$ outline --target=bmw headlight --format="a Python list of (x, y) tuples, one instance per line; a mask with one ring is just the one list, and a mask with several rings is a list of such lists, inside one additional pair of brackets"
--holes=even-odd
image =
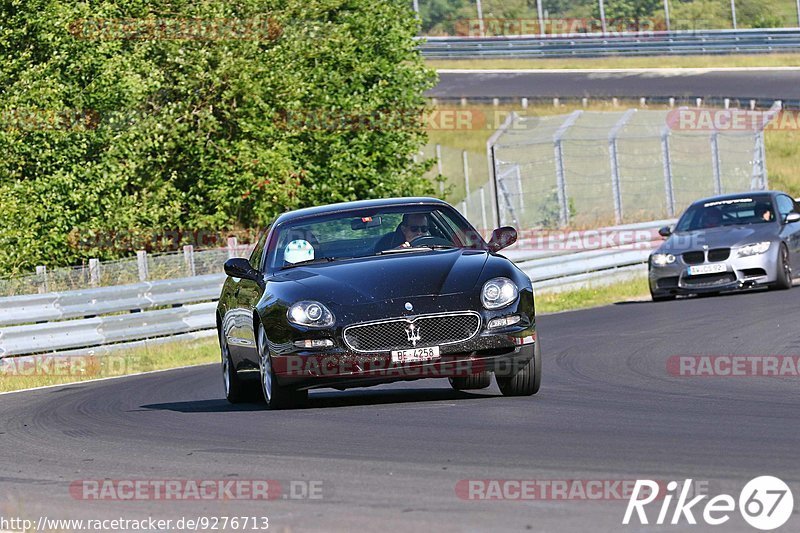
[(482, 303), (486, 309), (499, 309), (507, 306), (514, 302), (518, 296), (518, 289), (516, 285), (511, 279), (501, 277), (491, 279), (484, 284), (481, 294), (481, 299)]
[(738, 257), (744, 257), (762, 254), (768, 251), (770, 247), (771, 243), (770, 241), (764, 241), (762, 242), (756, 243), (740, 247), (738, 251)]
[(673, 254), (656, 253), (651, 255), (651, 261), (654, 266), (663, 266), (674, 263), (676, 258)]
[(314, 301), (300, 301), (289, 307), (287, 314), (289, 322), (306, 327), (322, 328), (332, 326), (335, 321), (334, 316), (328, 308), (321, 303)]

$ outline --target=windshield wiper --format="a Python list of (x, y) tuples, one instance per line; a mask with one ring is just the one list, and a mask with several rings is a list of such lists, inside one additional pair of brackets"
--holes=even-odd
[(281, 270), (287, 269), (295, 267), (308, 265), (312, 264), (325, 263), (332, 262), (345, 259), (350, 259), (347, 257), (321, 257), (319, 258), (311, 259), (287, 265), (283, 266)]

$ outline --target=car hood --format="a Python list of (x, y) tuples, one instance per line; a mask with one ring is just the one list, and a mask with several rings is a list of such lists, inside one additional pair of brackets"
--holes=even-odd
[(356, 305), (391, 299), (419, 296), (453, 294), (472, 290), (478, 281), (489, 256), (486, 251), (459, 249), (401, 253), (295, 267), (272, 277), (273, 289), (286, 294), (287, 300), (302, 297)]
[(672, 234), (666, 242), (659, 248), (659, 252), (676, 254), (692, 250), (702, 250), (705, 245), (710, 249), (717, 248), (735, 247), (757, 242), (774, 240), (778, 236), (779, 228), (778, 223), (767, 223), (763, 224), (756, 224), (736, 226), (727, 226)]

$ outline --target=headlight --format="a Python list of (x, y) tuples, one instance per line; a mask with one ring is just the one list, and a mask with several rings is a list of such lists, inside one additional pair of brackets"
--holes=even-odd
[(656, 253), (651, 255), (651, 261), (654, 266), (663, 266), (674, 263), (676, 258), (673, 254)]
[(501, 277), (491, 279), (484, 284), (481, 295), (481, 299), (482, 303), (486, 309), (498, 309), (506, 306), (514, 302), (518, 295), (518, 289), (514, 282), (507, 278)]
[(327, 307), (320, 303), (315, 301), (302, 301), (294, 304), (288, 309), (287, 316), (289, 322), (302, 326), (318, 328), (328, 327), (334, 324), (335, 320), (333, 315)]
[(770, 240), (744, 246), (738, 249), (738, 257), (743, 257), (761, 254), (767, 252), (771, 244)]

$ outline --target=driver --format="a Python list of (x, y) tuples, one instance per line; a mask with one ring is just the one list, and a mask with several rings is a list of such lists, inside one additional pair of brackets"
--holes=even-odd
[(703, 219), (703, 228), (711, 228), (716, 227), (721, 225), (723, 217), (721, 211), (717, 208), (708, 208), (704, 214)]
[(410, 247), (413, 240), (422, 236), (428, 236), (430, 227), (427, 214), (425, 213), (404, 213), (401, 223), (394, 232), (387, 234), (380, 239), (376, 245), (375, 250), (378, 252), (394, 248), (403, 247)]
[(768, 222), (772, 220), (772, 212), (769, 205), (765, 204), (760, 204), (756, 207), (755, 212), (756, 216), (761, 219)]

